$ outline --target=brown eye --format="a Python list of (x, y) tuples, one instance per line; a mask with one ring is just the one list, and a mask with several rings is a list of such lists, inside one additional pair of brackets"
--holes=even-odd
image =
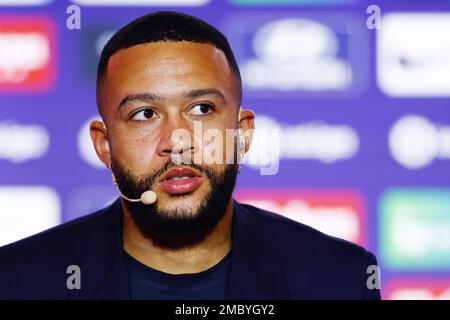
[(132, 120), (145, 121), (151, 119), (154, 115), (154, 111), (151, 109), (144, 109), (135, 113), (131, 118)]
[(213, 111), (213, 107), (211, 105), (204, 103), (199, 103), (191, 108), (189, 112), (190, 114), (197, 115), (205, 115), (210, 113)]

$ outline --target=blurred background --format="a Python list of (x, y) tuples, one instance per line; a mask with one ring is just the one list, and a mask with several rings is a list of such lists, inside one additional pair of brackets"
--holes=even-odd
[[(376, 253), (381, 271), (383, 299), (450, 299), (450, 36), (450, 1), (446, 0), (168, 0), (0, 0), (0, 246), (102, 208), (118, 196), (108, 172), (97, 159), (89, 138), (88, 125), (97, 115), (95, 96), (95, 76), (100, 50), (113, 32), (133, 19), (156, 10), (176, 10), (199, 17), (220, 29), (228, 38), (241, 68), (244, 86), (243, 106), (253, 109), (257, 115), (255, 142), (250, 152), (257, 161), (242, 167), (234, 198), (276, 212), (312, 226), (326, 233), (358, 243)], [(279, 129), (279, 171), (272, 175), (262, 175), (260, 169), (272, 163), (274, 151), (262, 129)]]

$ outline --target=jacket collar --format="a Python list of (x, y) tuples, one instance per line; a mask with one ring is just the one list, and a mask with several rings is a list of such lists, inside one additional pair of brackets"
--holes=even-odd
[(280, 260), (268, 241), (264, 236), (255, 216), (251, 212), (234, 200), (233, 201), (233, 207), (234, 211), (233, 218), (232, 241), (233, 248), (228, 280), (228, 287), (226, 291), (226, 299), (284, 299), (289, 298), (290, 293), (286, 279), (282, 269)]
[[(248, 210), (233, 199), (232, 246), (232, 250), (226, 285), (226, 299), (287, 299), (291, 296), (287, 282), (281, 266), (280, 260), (268, 241), (257, 227), (257, 218)], [(128, 275), (123, 255), (122, 221), (123, 217), (121, 201), (119, 197), (115, 202), (105, 209), (90, 231), (84, 250), (81, 266), (82, 289), (70, 291), (69, 298), (76, 299), (130, 299)]]

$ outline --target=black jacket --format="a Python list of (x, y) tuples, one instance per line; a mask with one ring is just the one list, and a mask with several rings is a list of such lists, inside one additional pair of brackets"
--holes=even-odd
[[(369, 265), (376, 265), (376, 259), (371, 253), (352, 243), (329, 236), (302, 224), (276, 214), (234, 201), (234, 209), (232, 231), (232, 253), (226, 281), (226, 299), (380, 299), (380, 290), (368, 289), (366, 282), (369, 275), (366, 271)], [(130, 299), (128, 277), (123, 256), (122, 233), (122, 208), (120, 197), (111, 205), (95, 213), (74, 220), (12, 244), (0, 248), (0, 299)], [(66, 269), (72, 265), (80, 266), (81, 273), (81, 289), (68, 289), (66, 282), (69, 276)]]

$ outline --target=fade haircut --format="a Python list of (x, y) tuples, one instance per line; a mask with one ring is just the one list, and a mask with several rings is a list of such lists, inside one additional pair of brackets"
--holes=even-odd
[(202, 20), (186, 14), (172, 11), (160, 11), (145, 15), (131, 22), (116, 32), (109, 40), (102, 50), (98, 66), (96, 90), (97, 98), (97, 104), (100, 114), (102, 114), (100, 97), (101, 93), (102, 84), (106, 75), (107, 66), (110, 58), (113, 54), (123, 49), (142, 44), (157, 42), (173, 42), (186, 41), (213, 45), (224, 53), (232, 73), (235, 77), (238, 97), (238, 106), (240, 106), (242, 101), (242, 83), (239, 68), (233, 53), (227, 39), (219, 30)]

